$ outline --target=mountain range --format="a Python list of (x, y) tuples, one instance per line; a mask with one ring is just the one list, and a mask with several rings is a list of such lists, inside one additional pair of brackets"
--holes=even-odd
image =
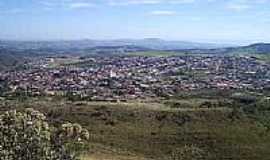
[(119, 55), (130, 52), (136, 52), (159, 51), (172, 51), (177, 53), (200, 54), (230, 55), (238, 54), (243, 55), (243, 54), (256, 55), (270, 55), (270, 43), (259, 43), (253, 44), (246, 46), (232, 46), (222, 45), (207, 43), (198, 43), (179, 41), (167, 41), (159, 39), (155, 39), (151, 39), (133, 40), (89, 40), (67, 41), (0, 41), (0, 70), (13, 68), (13, 67), (18, 65), (24, 63), (26, 57), (30, 58), (34, 56), (73, 54), (76, 55), (87, 55), (92, 54), (105, 56), (114, 54)]
[(253, 44), (246, 46), (230, 47), (211, 49), (191, 49), (177, 50), (173, 50), (171, 51), (183, 52), (193, 54), (208, 54), (225, 55), (233, 55), (238, 54), (236, 55), (251, 54), (249, 55), (256, 54), (265, 54), (270, 55), (270, 43), (255, 43), (257, 44)]
[(173, 49), (171, 50), (188, 49), (210, 49), (226, 47), (232, 46), (230, 45), (210, 43), (202, 43), (182, 41), (168, 41), (160, 39), (154, 38), (149, 38), (147, 39), (129, 39), (107, 40), (94, 40), (88, 39), (82, 40), (60, 41), (3, 41), (5, 40), (0, 41), (0, 48), (15, 48), (20, 50), (33, 49), (49, 48), (65, 50), (68, 49), (87, 49), (95, 47), (103, 47), (124, 46), (134, 46), (151, 49), (154, 50), (166, 50)]

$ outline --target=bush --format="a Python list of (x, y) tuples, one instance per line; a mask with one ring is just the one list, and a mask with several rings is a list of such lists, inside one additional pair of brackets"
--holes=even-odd
[[(46, 117), (41, 113), (32, 109), (27, 109), (23, 112), (18, 112), (15, 110), (6, 112), (0, 116), (0, 159), (3, 160), (72, 160), (76, 159), (76, 153), (70, 150), (68, 147), (73, 142), (78, 141), (76, 142), (82, 141), (82, 138), (87, 139), (89, 135), (87, 130), (83, 130), (79, 125), (76, 125), (76, 132), (73, 134), (77, 137), (72, 141), (68, 139), (66, 131), (62, 129), (64, 128), (57, 129), (49, 127), (49, 125), (46, 121)], [(81, 132), (77, 131), (78, 127)]]
[(185, 145), (184, 147), (178, 148), (173, 151), (171, 155), (171, 160), (200, 160), (204, 158), (205, 158), (205, 152), (201, 149), (195, 146), (191, 145), (192, 146)]
[(231, 98), (237, 102), (240, 103), (248, 105), (249, 104), (255, 103), (257, 101), (257, 97), (244, 93), (235, 93), (231, 95)]

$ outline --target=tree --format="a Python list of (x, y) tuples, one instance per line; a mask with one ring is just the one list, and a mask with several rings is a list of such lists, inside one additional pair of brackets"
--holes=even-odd
[[(18, 112), (15, 110), (6, 112), (0, 116), (0, 159), (3, 160), (72, 160), (76, 159), (76, 154), (70, 150), (63, 140), (66, 134), (65, 134), (63, 128), (57, 129), (50, 127), (46, 121), (46, 117), (41, 113), (32, 109), (27, 109), (23, 112)], [(80, 131), (76, 136), (77, 137), (76, 141), (88, 138), (89, 134), (87, 130), (84, 130), (83, 136)], [(77, 127), (80, 126), (76, 124)], [(67, 141), (70, 143), (72, 141)]]

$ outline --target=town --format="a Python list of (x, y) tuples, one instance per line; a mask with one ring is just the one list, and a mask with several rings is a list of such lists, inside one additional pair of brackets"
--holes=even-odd
[(270, 89), (270, 65), (253, 57), (241, 56), (205, 56), (194, 55), (190, 56), (149, 57), (143, 56), (122, 56), (81, 58), (79, 62), (51, 66), (57, 61), (58, 57), (47, 57), (29, 62), (23, 70), (0, 72), (0, 81), (4, 83), (7, 88), (7, 93), (10, 94), (21, 92), (31, 95), (48, 95), (53, 96), (58, 95), (63, 96), (68, 95), (77, 96), (81, 98), (87, 98), (94, 101), (113, 101), (118, 100), (123, 101), (127, 100), (153, 98), (166, 98), (174, 96), (183, 91), (187, 91), (209, 89), (230, 90), (228, 89), (259, 91)]

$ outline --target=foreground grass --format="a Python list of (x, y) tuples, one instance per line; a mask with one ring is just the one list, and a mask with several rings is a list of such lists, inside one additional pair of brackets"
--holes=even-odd
[[(265, 128), (260, 125), (255, 121), (240, 114), (235, 114), (233, 110), (227, 107), (222, 107), (206, 108), (202, 105), (205, 99), (181, 100), (177, 100), (176, 106), (170, 107), (171, 102), (158, 102), (138, 103), (134, 102), (126, 103), (83, 102), (72, 102), (61, 99), (57, 100), (48, 98), (32, 98), (21, 101), (15, 100), (6, 100), (1, 102), (0, 107), (1, 111), (9, 110), (13, 108), (19, 108), (32, 107), (46, 114), (50, 122), (56, 125), (66, 121), (77, 122), (88, 129), (90, 133), (89, 149), (82, 158), (84, 160), (111, 160), (115, 159), (120, 160), (165, 160), (169, 160), (169, 158), (174, 151), (185, 146), (195, 146), (203, 150), (205, 154), (205, 159), (216, 160), (221, 160), (225, 159), (236, 160), (242, 159), (249, 160), (268, 160), (270, 155), (270, 135)], [(181, 107), (182, 103), (187, 104), (192, 108)]]
[(84, 160), (147, 160), (146, 158), (142, 157), (135, 156), (131, 156), (125, 155), (127, 156), (122, 156), (111, 154), (94, 154), (92, 155), (87, 155), (81, 156), (81, 158), (79, 159)]

